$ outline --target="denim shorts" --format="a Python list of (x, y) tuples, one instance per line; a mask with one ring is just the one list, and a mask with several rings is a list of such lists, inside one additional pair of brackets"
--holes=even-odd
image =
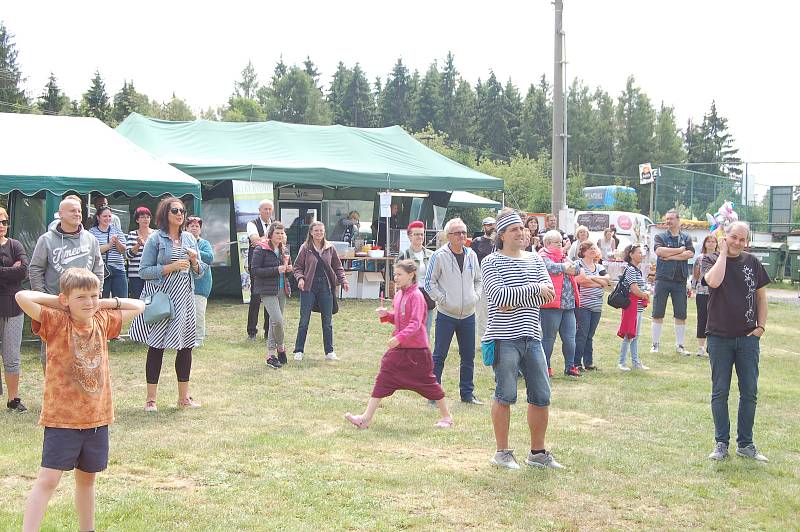
[(74, 429), (45, 427), (41, 467), (63, 471), (69, 471), (76, 468), (87, 473), (95, 473), (105, 470), (108, 464), (109, 444), (108, 425), (86, 429)]
[(512, 340), (495, 340), (495, 361), (493, 367), (495, 375), (496, 386), (494, 398), (498, 403), (506, 405), (514, 404), (517, 399), (517, 391), (518, 375), (520, 370), (525, 380), (527, 391), (527, 402), (535, 406), (544, 407), (549, 406), (551, 394), (550, 382), (547, 371), (547, 364), (541, 341), (530, 338), (521, 338)]
[(671, 296), (674, 316), (675, 319), (684, 320), (687, 318), (687, 287), (685, 281), (676, 281), (657, 279), (655, 283), (653, 301), (652, 318), (659, 319), (663, 318), (665, 314), (668, 296)]

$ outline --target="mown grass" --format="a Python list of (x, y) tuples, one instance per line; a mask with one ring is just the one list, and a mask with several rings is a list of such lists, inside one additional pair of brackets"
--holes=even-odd
[[(111, 464), (97, 479), (97, 530), (479, 529), (558, 530), (599, 529), (794, 529), (800, 512), (800, 387), (796, 316), (800, 305), (771, 304), (768, 332), (762, 344), (759, 404), (755, 429), (757, 444), (772, 461), (765, 465), (734, 458), (719, 464), (706, 459), (713, 445), (708, 360), (669, 353), (641, 355), (652, 371), (623, 374), (616, 370), (618, 312), (607, 307), (596, 339), (596, 360), (602, 370), (577, 381), (554, 377), (548, 446), (568, 469), (564, 471), (500, 471), (489, 466), (494, 446), (488, 403), (494, 386), (490, 369), (476, 366), (476, 394), (488, 404), (480, 408), (451, 402), (456, 427), (443, 432), (432, 428), (437, 416), (420, 397), (404, 391), (385, 401), (368, 431), (358, 431), (341, 418), (345, 411), (360, 412), (366, 402), (390, 329), (374, 320), (374, 302), (343, 301), (335, 320), (336, 348), (340, 362), (323, 361), (318, 317), (313, 317), (306, 360), (274, 372), (263, 365), (263, 344), (243, 341), (246, 307), (227, 300), (209, 304), (209, 342), (195, 353), (191, 393), (204, 407), (194, 411), (177, 411), (172, 357), (165, 357), (157, 415), (143, 413), (145, 349), (135, 343), (112, 344), (112, 370), (117, 420), (111, 430)], [(40, 461), (42, 429), (35, 425), (41, 402), (41, 374), (36, 345), (26, 345), (23, 355), (22, 394), (31, 411), (25, 415), (3, 414), (0, 436), (0, 529), (19, 530), (24, 503)], [(44, 530), (78, 529), (73, 507), (73, 478), (67, 474), (49, 506)], [(512, 409), (511, 441), (523, 458), (528, 441), (523, 404)], [(457, 398), (458, 356), (453, 347), (444, 376), (447, 395)], [(294, 299), (288, 306), (289, 335), (293, 340), (299, 307)], [(670, 346), (674, 333), (667, 319), (663, 344)], [(732, 392), (731, 409), (734, 433), (737, 394)], [(563, 360), (557, 350), (553, 360), (557, 369)], [(642, 343), (650, 339), (648, 319)]]

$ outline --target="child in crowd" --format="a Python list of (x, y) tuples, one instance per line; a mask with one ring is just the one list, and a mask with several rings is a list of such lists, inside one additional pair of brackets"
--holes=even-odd
[(94, 530), (95, 474), (107, 468), (108, 456), (108, 425), (114, 421), (108, 361), (108, 339), (119, 336), (122, 324), (144, 311), (144, 302), (123, 298), (100, 299), (100, 282), (95, 274), (86, 269), (70, 268), (61, 275), (58, 296), (24, 290), (15, 295), (20, 308), (33, 320), (32, 329), (47, 345), (47, 361), (40, 424), (45, 427), (41, 467), (26, 504), (23, 522), (23, 531), (39, 530), (49, 500), (58, 485), (64, 471), (75, 469), (75, 502), (80, 530)]
[(417, 266), (413, 260), (407, 259), (394, 264), (394, 280), (397, 291), (393, 301), (393, 311), (389, 312), (383, 306), (376, 310), (382, 322), (394, 323), (394, 332), (387, 345), (388, 349), (381, 362), (381, 367), (365, 412), (361, 415), (346, 414), (345, 418), (360, 429), (367, 429), (382, 398), (390, 396), (397, 390), (413, 390), (428, 399), (436, 402), (442, 417), (435, 425), (439, 428), (447, 428), (453, 426), (453, 421), (444, 398), (444, 392), (433, 374), (433, 362), (425, 326), (427, 311), (427, 305), (417, 285)]

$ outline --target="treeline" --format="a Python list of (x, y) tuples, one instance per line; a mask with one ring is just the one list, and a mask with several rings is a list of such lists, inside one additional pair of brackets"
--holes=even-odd
[[(184, 100), (175, 96), (168, 102), (158, 102), (136, 91), (133, 81), (126, 81), (117, 93), (110, 95), (98, 70), (90, 81), (88, 90), (77, 100), (70, 99), (60, 88), (54, 74), (36, 98), (25, 94), (12, 36), (0, 22), (0, 110), (97, 117), (113, 127), (132, 112), (168, 120), (193, 120), (252, 121), (275, 120), (294, 123), (365, 127), (402, 126), (430, 146), (463, 163), (506, 179), (507, 203), (531, 211), (550, 210), (550, 151), (552, 135), (552, 88), (545, 75), (522, 91), (509, 79), (501, 83), (493, 71), (473, 85), (459, 74), (452, 52), (441, 63), (434, 61), (424, 72), (412, 71), (399, 58), (385, 76), (370, 79), (357, 62), (352, 68), (340, 62), (326, 87), (318, 68), (309, 57), (300, 65), (286, 65), (281, 57), (270, 76), (263, 78), (248, 61), (226, 104), (197, 112)], [(737, 152), (725, 118), (719, 114), (714, 101), (701, 120), (690, 120), (682, 127), (677, 124), (673, 107), (662, 102), (656, 106), (631, 76), (616, 98), (600, 87), (591, 87), (575, 78), (567, 94), (569, 205), (582, 208), (581, 186), (621, 183), (638, 189), (638, 165), (643, 162), (680, 164), (705, 163), (691, 168), (717, 176), (739, 175)], [(640, 210), (648, 207), (648, 193), (638, 194)]]

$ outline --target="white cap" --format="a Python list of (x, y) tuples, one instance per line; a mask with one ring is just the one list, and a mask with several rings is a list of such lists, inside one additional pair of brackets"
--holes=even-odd
[(491, 217), (487, 217), (483, 219), (482, 224), (483, 225), (491, 225), (496, 224), (496, 222), (495, 218)]

